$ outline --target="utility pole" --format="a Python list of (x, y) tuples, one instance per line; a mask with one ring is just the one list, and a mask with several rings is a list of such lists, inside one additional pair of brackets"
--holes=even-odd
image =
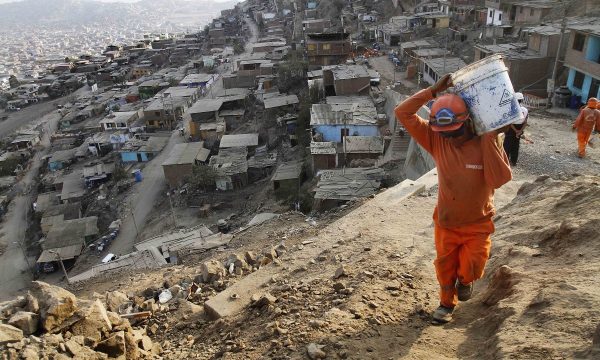
[(573, 3), (573, 0), (561, 0), (562, 10), (561, 32), (556, 56), (553, 68), (552, 75), (551, 79), (548, 80), (547, 89), (548, 93), (548, 97), (547, 108), (551, 107), (551, 102), (557, 74), (558, 70), (559, 58), (561, 53), (562, 45), (564, 41), (564, 37), (567, 25), (567, 14), (570, 7)]
[(131, 201), (129, 202), (130, 208), (130, 210), (132, 218), (136, 232), (136, 239), (139, 234), (139, 232), (138, 227), (136, 222), (134, 213), (133, 208)]
[(49, 253), (51, 253), (55, 254), (60, 264), (65, 277), (67, 283), (70, 284), (70, 280), (68, 276), (67, 272), (62, 259), (59, 253), (56, 251), (49, 250)]
[(13, 242), (13, 243), (17, 245), (20, 249), (26, 262), (28, 268), (33, 274), (33, 270), (34, 271), (29, 262), (26, 251), (24, 248), (22, 243), (17, 241)]
[(552, 75), (551, 79), (548, 80), (547, 88), (548, 94), (548, 98), (547, 107), (550, 108), (552, 103), (552, 98), (553, 92), (555, 85), (556, 77), (558, 69), (559, 59), (564, 39), (564, 35), (566, 30), (567, 21), (566, 16), (566, 7), (564, 13), (561, 25), (561, 32), (558, 45), (558, 48), (553, 68)]
[(175, 216), (172, 200), (171, 195), (171, 191), (167, 192), (167, 197), (168, 197), (171, 210), (172, 220), (173, 218), (174, 227), (177, 227), (176, 217)]

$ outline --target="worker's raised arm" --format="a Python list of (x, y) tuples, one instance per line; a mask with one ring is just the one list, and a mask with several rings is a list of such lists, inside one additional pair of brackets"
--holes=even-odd
[(402, 102), (395, 108), (395, 115), (397, 119), (406, 129), (411, 136), (427, 151), (431, 153), (433, 148), (432, 139), (433, 134), (427, 120), (424, 119), (417, 115), (417, 113), (421, 107), (434, 98), (431, 89), (423, 89)]
[(510, 167), (508, 158), (502, 146), (499, 142), (497, 133), (494, 132), (483, 134), (481, 139), (482, 145), (483, 165), (484, 177), (487, 184), (494, 189), (497, 189), (508, 182), (512, 179), (512, 172)]

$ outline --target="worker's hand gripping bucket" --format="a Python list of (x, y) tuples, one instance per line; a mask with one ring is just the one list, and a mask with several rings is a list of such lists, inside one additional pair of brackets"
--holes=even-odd
[(454, 91), (467, 103), (476, 131), (478, 135), (495, 130), (520, 120), (523, 116), (518, 102), (514, 96), (514, 90), (508, 74), (508, 70), (499, 54), (495, 54), (473, 63), (457, 71), (451, 75)]

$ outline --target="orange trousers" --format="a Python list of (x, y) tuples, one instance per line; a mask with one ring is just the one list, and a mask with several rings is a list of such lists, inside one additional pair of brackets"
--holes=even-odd
[(440, 304), (447, 307), (455, 307), (458, 302), (455, 284), (457, 280), (466, 285), (481, 278), (484, 272), (484, 268), (489, 257), (491, 242), (491, 235), (495, 229), (492, 220), (481, 223), (467, 225), (455, 228), (444, 228), (435, 222), (435, 241), (437, 256), (434, 263), (440, 288)]
[(586, 148), (589, 141), (590, 140), (591, 132), (578, 131), (577, 133), (578, 147), (578, 155), (581, 159), (585, 156), (586, 152)]

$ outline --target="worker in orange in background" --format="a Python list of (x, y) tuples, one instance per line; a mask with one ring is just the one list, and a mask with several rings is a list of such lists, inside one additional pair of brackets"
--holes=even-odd
[[(479, 136), (475, 135), (466, 104), (458, 95), (453, 94), (437, 95), (451, 86), (450, 76), (446, 75), (430, 88), (420, 91), (397, 106), (394, 114), (414, 139), (427, 151), (432, 155), (437, 167), (439, 188), (438, 193), (438, 202), (433, 215), (435, 230), (435, 243), (437, 255), (434, 263), (440, 288), (440, 305), (432, 315), (435, 323), (445, 323), (451, 320), (453, 311), (458, 301), (466, 301), (472, 296), (473, 282), (482, 277), (485, 265), (489, 256), (491, 242), (490, 235), (495, 231), (492, 219), (495, 212), (493, 204), (494, 190), (511, 180), (512, 175), (507, 156), (502, 148), (496, 131)], [(429, 122), (415, 114), (421, 107), (432, 99), (436, 99), (432, 104)]]
[(587, 102), (587, 106), (581, 110), (573, 126), (573, 131), (577, 130), (578, 150), (578, 157), (581, 158), (585, 157), (586, 152), (586, 148), (590, 140), (594, 128), (598, 131), (600, 131), (600, 110), (596, 109), (600, 106), (598, 99), (594, 98), (589, 98)]

